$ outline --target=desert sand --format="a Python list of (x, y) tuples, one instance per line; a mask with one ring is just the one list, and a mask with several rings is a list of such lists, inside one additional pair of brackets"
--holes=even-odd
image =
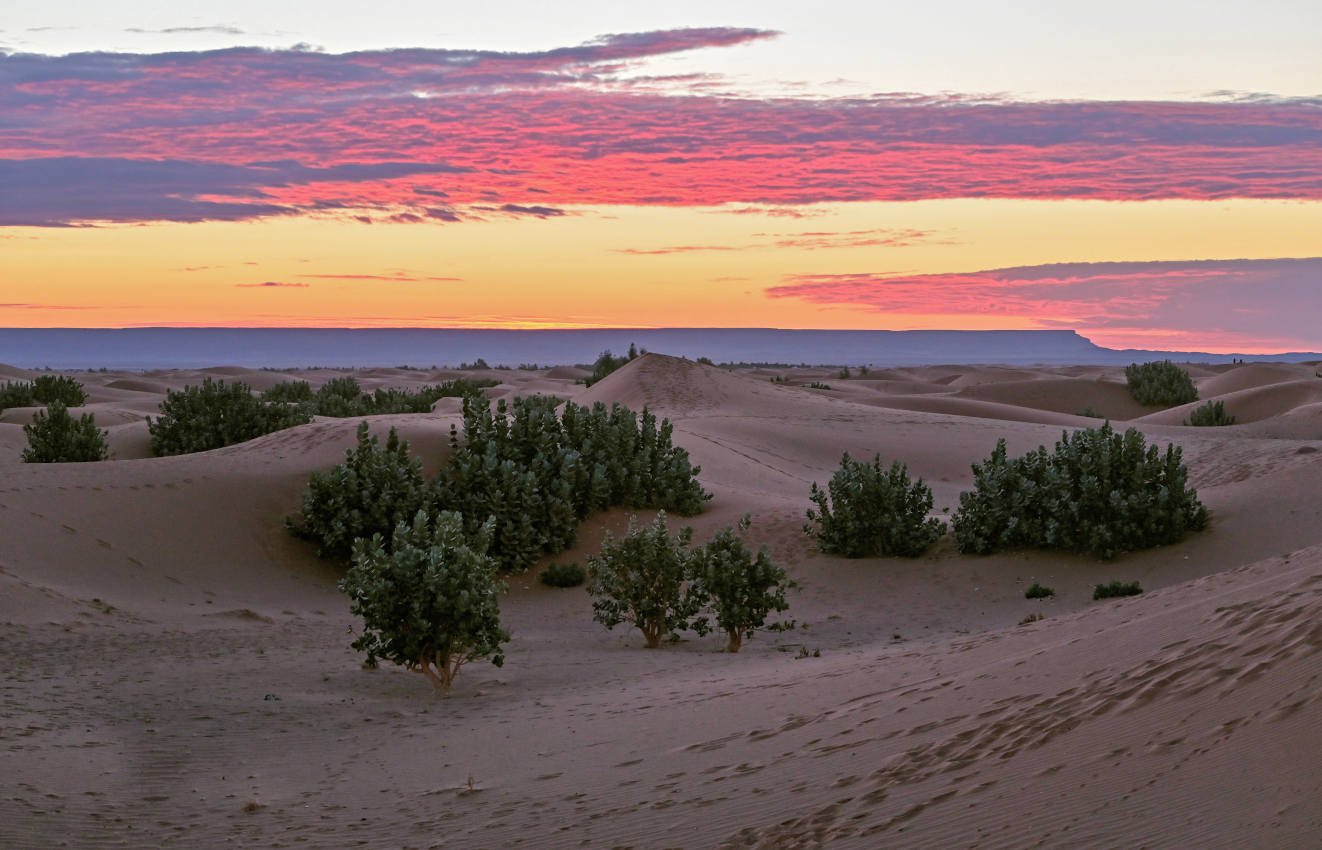
[[(77, 374), (115, 455), (106, 463), (43, 465), (19, 462), (29, 408), (0, 415), (0, 640), (7, 668), (0, 685), (0, 845), (11, 848), (88, 847), (767, 847), (1318, 847), (1322, 834), (1322, 490), (1322, 384), (1316, 363), (1192, 367), (1203, 400), (1220, 399), (1241, 424), (1220, 428), (1181, 427), (1187, 408), (1153, 412), (1128, 398), (1120, 368), (931, 367), (877, 370), (842, 381), (832, 369), (720, 369), (648, 354), (588, 389), (573, 369), (476, 372), (502, 380), (492, 397), (532, 392), (649, 407), (670, 419), (715, 499), (691, 521), (699, 539), (751, 512), (754, 534), (800, 585), (790, 596), (793, 632), (759, 632), (732, 656), (718, 634), (644, 650), (638, 631), (596, 625), (585, 590), (542, 587), (534, 572), (511, 576), (501, 615), (512, 636), (504, 668), (474, 662), (440, 700), (422, 677), (390, 666), (368, 671), (348, 645), (356, 624), (334, 582), (343, 570), (282, 529), (312, 472), (341, 461), (358, 421), (325, 419), (215, 452), (150, 459), (146, 422), (166, 392), (212, 375), (265, 387), (297, 376), (318, 384), (343, 372), (281, 373), (243, 369)], [(999, 436), (1018, 454), (1098, 421), (1075, 415), (1085, 406), (1182, 449), (1212, 526), (1178, 544), (1105, 561), (1054, 551), (962, 557), (947, 537), (922, 559), (847, 559), (819, 554), (802, 529), (811, 482), (827, 482), (842, 453), (902, 460), (933, 487), (937, 511), (951, 510)], [(397, 427), (432, 471), (444, 461), (458, 404), (443, 399), (432, 414), (372, 417), (374, 433)], [(617, 510), (582, 525), (577, 548), (552, 560), (580, 560), (628, 518)], [(459, 373), (384, 369), (355, 372), (364, 387), (421, 385)], [(1141, 581), (1143, 596), (1093, 602), (1092, 585), (1112, 580)], [(1056, 588), (1054, 600), (1024, 599), (1033, 581)], [(36, 374), (3, 366), (9, 379)]]

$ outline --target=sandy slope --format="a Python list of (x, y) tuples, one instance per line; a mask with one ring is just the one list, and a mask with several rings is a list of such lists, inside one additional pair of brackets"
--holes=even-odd
[[(0, 683), (0, 845), (7, 847), (305, 846), (456, 847), (1313, 847), (1322, 833), (1322, 703), (1322, 405), (1311, 366), (1248, 365), (1195, 371), (1204, 399), (1223, 399), (1244, 424), (1215, 430), (1179, 427), (1188, 412), (1137, 409), (1123, 394), (1121, 369), (941, 367), (889, 370), (846, 382), (824, 369), (722, 371), (650, 354), (586, 390), (574, 370), (496, 371), (498, 397), (532, 391), (653, 408), (672, 419), (716, 498), (693, 523), (699, 538), (751, 511), (755, 531), (800, 584), (789, 613), (803, 628), (757, 635), (732, 657), (710, 635), (645, 652), (638, 634), (599, 628), (582, 589), (553, 590), (516, 575), (501, 608), (513, 636), (505, 667), (467, 667), (449, 699), (433, 700), (422, 678), (396, 669), (364, 670), (347, 646), (353, 622), (334, 584), (338, 572), (281, 529), (310, 473), (340, 460), (357, 422), (326, 419), (212, 453), (147, 459), (146, 421), (165, 390), (213, 377), (268, 386), (291, 375), (230, 368), (142, 374), (88, 373), (89, 411), (110, 428), (116, 459), (100, 464), (18, 464), (28, 410), (0, 416), (0, 636), (9, 672)], [(1084, 405), (1139, 425), (1155, 442), (1179, 442), (1214, 525), (1178, 545), (1103, 562), (1043, 551), (963, 558), (946, 539), (920, 560), (847, 560), (819, 555), (801, 530), (809, 483), (828, 479), (842, 452), (902, 459), (934, 488), (938, 510), (951, 507), (999, 436), (1021, 452), (1092, 421), (1072, 414)], [(457, 408), (442, 401), (433, 414), (373, 418), (375, 432), (397, 425), (432, 470), (443, 462)], [(627, 518), (619, 511), (589, 520), (568, 559), (580, 559)], [(1136, 578), (1150, 591), (1137, 599), (1092, 603), (1092, 583)], [(357, 374), (363, 386), (410, 386), (445, 377), (384, 368)], [(1031, 603), (1021, 593), (1034, 580), (1056, 587), (1057, 599)], [(317, 369), (300, 375), (318, 384), (344, 372)]]

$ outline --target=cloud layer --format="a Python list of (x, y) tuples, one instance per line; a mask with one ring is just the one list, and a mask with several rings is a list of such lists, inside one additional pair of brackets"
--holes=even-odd
[(1212, 102), (1032, 102), (953, 96), (880, 95), (868, 98), (749, 98), (713, 93), (713, 81), (703, 77), (666, 78), (643, 74), (646, 59), (673, 52), (762, 41), (776, 34), (756, 29), (710, 28), (608, 35), (582, 45), (528, 53), (407, 49), (340, 54), (251, 48), (153, 54), (86, 53), (63, 56), (0, 53), (0, 225), (64, 225), (90, 221), (225, 220), (340, 211), (374, 220), (454, 222), (469, 216), (558, 216), (570, 205), (614, 204), (680, 205), (757, 204), (779, 209), (820, 202), (972, 197), (1140, 199), (1322, 198), (1322, 100), (1241, 99)]
[(1121, 337), (1164, 329), (1163, 334), (1231, 340), (1315, 340), (1322, 321), (1322, 300), (1318, 297), (1322, 258), (1078, 263), (1017, 267), (958, 274), (940, 274), (898, 277), (866, 274), (795, 275), (766, 291), (766, 295), (889, 315), (992, 316), (1024, 320), (1045, 328), (1069, 328)]

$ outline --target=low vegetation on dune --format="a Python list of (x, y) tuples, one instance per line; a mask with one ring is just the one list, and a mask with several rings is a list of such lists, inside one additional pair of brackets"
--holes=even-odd
[(870, 463), (853, 460), (846, 452), (825, 491), (813, 482), (809, 495), (816, 508), (808, 510), (805, 531), (816, 539), (821, 551), (853, 558), (876, 556), (919, 557), (945, 533), (945, 523), (928, 517), (933, 505), (932, 490), (920, 479), (911, 482), (905, 465), (896, 460), (885, 470), (878, 454)]
[(1177, 542), (1189, 531), (1204, 529), (1209, 515), (1194, 490), (1187, 486), (1188, 474), (1180, 448), (1169, 444), (1163, 454), (1156, 445), (1146, 446), (1144, 437), (1135, 427), (1117, 435), (1109, 424), (1064, 434), (1050, 454), (1044, 446), (1019, 458), (1008, 458), (1004, 439), (999, 442), (989, 459), (973, 467), (974, 490), (960, 494), (960, 504), (951, 521), (960, 552), (982, 554), (1015, 547), (1059, 548), (1110, 559), (1121, 553)]
[(645, 349), (640, 352), (635, 345), (631, 344), (627, 354), (617, 357), (612, 355), (610, 350), (604, 351), (592, 365), (592, 375), (585, 377), (582, 381), (584, 385), (589, 387), (603, 379), (608, 375), (628, 364), (642, 354), (647, 353)]
[(152, 453), (158, 457), (212, 450), (247, 441), (263, 435), (312, 421), (310, 412), (300, 405), (264, 401), (254, 396), (250, 386), (242, 381), (227, 382), (206, 377), (202, 384), (186, 386), (183, 390), (169, 391), (160, 405), (161, 416), (155, 419), (148, 417)]
[(1228, 426), (1235, 424), (1235, 416), (1227, 414), (1223, 401), (1210, 401), (1192, 410), (1189, 419), (1184, 420), (1183, 424), (1204, 427)]
[(1198, 399), (1198, 392), (1188, 373), (1170, 361), (1166, 360), (1130, 365), (1124, 369), (1129, 393), (1138, 403), (1148, 406), (1171, 407), (1189, 403)]
[(21, 454), (23, 462), (34, 463), (93, 462), (107, 459), (109, 452), (106, 440), (106, 432), (96, 427), (92, 413), (85, 413), (75, 420), (61, 401), (53, 401), (45, 411), (38, 411), (31, 423), (22, 426), (29, 445)]
[(314, 392), (307, 381), (291, 381), (278, 384), (262, 394), (262, 401), (300, 405), (314, 415), (342, 418), (373, 415), (419, 413), (430, 412), (436, 401), (442, 398), (479, 395), (483, 389), (497, 385), (499, 381), (492, 379), (457, 379), (410, 390), (391, 388), (379, 388), (370, 393), (363, 390), (355, 378), (345, 376), (329, 380)]
[(1097, 584), (1094, 588), (1093, 599), (1097, 600), (1109, 598), (1116, 598), (1140, 595), (1143, 591), (1139, 582), (1128, 582), (1112, 581), (1105, 584)]
[(30, 382), (6, 382), (0, 386), (0, 410), (17, 407), (48, 406), (58, 402), (66, 407), (77, 407), (86, 403), (87, 396), (83, 385), (73, 377), (61, 375), (42, 375)]

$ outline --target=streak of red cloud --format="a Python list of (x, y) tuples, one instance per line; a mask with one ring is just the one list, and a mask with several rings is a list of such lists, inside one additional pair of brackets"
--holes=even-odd
[(265, 281), (258, 283), (244, 283), (234, 284), (239, 288), (307, 288), (311, 284), (299, 282)]

